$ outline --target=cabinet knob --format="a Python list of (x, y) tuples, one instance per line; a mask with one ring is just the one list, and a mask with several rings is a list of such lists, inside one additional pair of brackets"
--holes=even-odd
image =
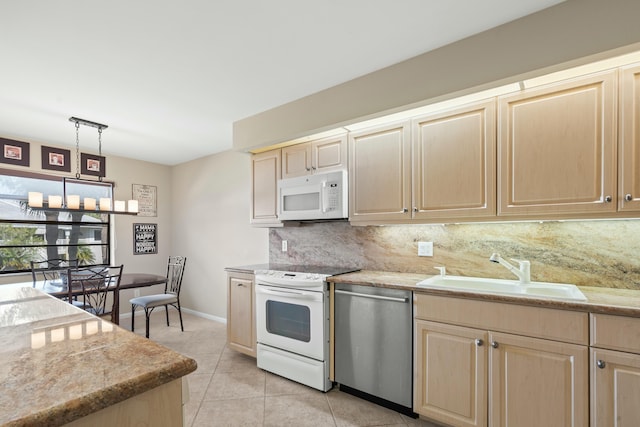
[(604, 200), (606, 203), (610, 203), (612, 201), (612, 197), (609, 195), (607, 195)]
[(307, 167), (305, 168), (308, 173), (311, 169), (312, 168)]
[(413, 207), (413, 212), (418, 212), (418, 208), (417, 207)]
[(405, 213), (407, 213), (409, 210), (407, 208), (403, 208), (402, 212)]
[(499, 346), (498, 342), (494, 341), (491, 342), (491, 347), (494, 348), (498, 348)]
[(482, 339), (476, 339), (475, 342), (478, 347), (484, 346), (483, 345), (484, 343)]
[(604, 369), (606, 365), (605, 361), (601, 360), (597, 360), (596, 363), (597, 367), (601, 369)]
[(632, 195), (630, 194), (626, 194), (625, 196), (625, 200), (628, 201), (632, 201), (633, 199)]
[(317, 167), (313, 166), (310, 168), (315, 171), (317, 169), (315, 168)]

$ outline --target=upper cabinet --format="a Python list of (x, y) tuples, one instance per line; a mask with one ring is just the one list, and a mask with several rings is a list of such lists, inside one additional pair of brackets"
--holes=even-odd
[(288, 178), (338, 170), (347, 169), (347, 138), (346, 133), (343, 134), (282, 148), (282, 178)]
[(619, 110), (620, 124), (619, 147), (619, 168), (618, 203), (620, 211), (640, 211), (640, 65), (636, 65), (623, 68), (620, 75), (620, 103)]
[(364, 130), (350, 134), (349, 140), (350, 148), (350, 219), (352, 223), (429, 221), (434, 220), (445, 221), (452, 218), (477, 218), (495, 216), (496, 137), (495, 124), (495, 99), (471, 104), (451, 110), (420, 116), (412, 120)]
[(411, 199), (410, 192), (411, 170), (410, 125), (407, 121), (349, 133), (349, 218), (352, 223), (399, 220), (404, 221), (411, 219), (410, 207)]
[(281, 226), (282, 224), (278, 219), (278, 205), (277, 182), (281, 175), (281, 150), (277, 149), (253, 155), (251, 158), (251, 215), (250, 220), (251, 224), (263, 226)]
[(499, 97), (498, 130), (498, 216), (519, 216), (542, 218), (557, 215), (575, 214), (612, 213), (616, 211), (616, 116), (617, 72), (614, 70), (543, 87), (526, 90), (510, 95)]
[(496, 161), (495, 99), (447, 111), (414, 118), (412, 123), (413, 159), (412, 181), (413, 205), (413, 218), (417, 219), (475, 217), (495, 216), (496, 210)]

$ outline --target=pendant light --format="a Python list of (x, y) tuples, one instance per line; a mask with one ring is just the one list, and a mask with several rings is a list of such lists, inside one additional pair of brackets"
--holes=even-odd
[[(103, 181), (103, 174), (99, 172), (97, 181), (90, 180), (81, 178), (79, 132), (80, 124), (98, 129), (99, 155), (102, 159), (102, 131), (108, 127), (107, 125), (71, 116), (68, 121), (74, 122), (76, 131), (76, 173), (74, 178), (63, 177), (63, 195), (49, 195), (47, 201), (43, 201), (43, 192), (28, 192), (28, 206), (34, 210), (65, 211), (79, 211), (95, 213), (138, 215), (138, 200), (129, 200), (125, 207), (125, 202), (121, 200), (113, 200), (113, 183)], [(81, 202), (79, 194), (74, 194), (78, 186), (78, 185), (107, 186), (110, 197), (102, 197), (98, 200), (85, 196)]]

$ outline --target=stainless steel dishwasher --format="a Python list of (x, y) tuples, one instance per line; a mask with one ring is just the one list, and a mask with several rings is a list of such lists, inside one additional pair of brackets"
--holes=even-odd
[(408, 415), (415, 416), (412, 410), (412, 381), (413, 337), (412, 291), (336, 283), (335, 288), (335, 380), (343, 391), (359, 396)]

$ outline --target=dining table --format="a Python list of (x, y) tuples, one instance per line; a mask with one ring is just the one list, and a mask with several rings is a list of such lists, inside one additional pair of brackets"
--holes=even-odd
[[(152, 286), (166, 283), (167, 279), (166, 276), (148, 273), (123, 273), (120, 280), (120, 284), (118, 292), (114, 292), (114, 299), (113, 310), (118, 314), (115, 317), (115, 323), (119, 324), (120, 313), (119, 309), (120, 303), (120, 291), (127, 289), (132, 289)], [(23, 287), (32, 287), (38, 289), (58, 298), (65, 298), (69, 297), (69, 292), (66, 284), (60, 279), (50, 280), (22, 282), (9, 284), (0, 286)], [(73, 296), (82, 294), (82, 289), (72, 290), (71, 295)]]

